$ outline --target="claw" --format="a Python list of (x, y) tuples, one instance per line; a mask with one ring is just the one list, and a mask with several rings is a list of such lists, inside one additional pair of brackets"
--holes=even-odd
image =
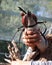
[(5, 58), (4, 59), (5, 61), (11, 64), (11, 60), (9, 60)]

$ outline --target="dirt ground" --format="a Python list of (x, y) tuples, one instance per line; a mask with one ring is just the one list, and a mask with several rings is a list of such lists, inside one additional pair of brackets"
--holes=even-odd
[(0, 65), (9, 65), (11, 64), (5, 63), (0, 63)]

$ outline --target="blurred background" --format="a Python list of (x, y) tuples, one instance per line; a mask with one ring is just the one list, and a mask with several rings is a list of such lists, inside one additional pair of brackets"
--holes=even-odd
[[(38, 18), (38, 21), (43, 21), (43, 22), (45, 21), (48, 22), (46, 23), (47, 29), (52, 25), (52, 0), (0, 0), (0, 57), (2, 56), (2, 60), (0, 60), (1, 63), (3, 61), (3, 56), (2, 55), (5, 55), (6, 52), (8, 52), (8, 50), (7, 50), (7, 43), (10, 42), (16, 31), (16, 32), (18, 27), (20, 27), (23, 24), (21, 23), (21, 16), (20, 16), (20, 12), (18, 8), (19, 6), (22, 7), (26, 11), (30, 10), (31, 12), (34, 13), (37, 17)], [(14, 40), (15, 40), (15, 42), (18, 42), (19, 39), (19, 36), (21, 31), (17, 32), (17, 34), (15, 35)], [(25, 52), (25, 47), (23, 46), (23, 44), (21, 44), (21, 48), (23, 48), (22, 52), (24, 53)], [(22, 42), (21, 42), (22, 43)], [(0, 59), (1, 59), (1, 58)]]

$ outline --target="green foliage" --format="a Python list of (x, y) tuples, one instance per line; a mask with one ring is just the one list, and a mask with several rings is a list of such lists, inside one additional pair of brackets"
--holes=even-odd
[(7, 48), (8, 45), (6, 41), (0, 40), (0, 52), (2, 52), (7, 53), (8, 49)]
[(8, 46), (6, 41), (0, 40), (0, 62), (4, 62), (5, 54), (1, 54), (4, 53), (8, 53), (8, 51), (7, 46)]
[[(0, 38), (2, 38), (6, 40), (7, 39), (9, 39), (10, 40), (16, 31), (18, 27), (20, 27), (22, 25), (21, 20), (20, 12), (18, 8), (18, 6), (21, 6), (25, 11), (29, 10), (34, 13), (37, 14), (38, 11), (42, 12), (41, 11), (44, 13), (41, 15), (46, 16), (48, 15), (50, 16), (51, 15), (52, 11), (52, 0), (48, 1), (49, 0), (0, 0)], [(18, 40), (18, 38), (20, 34), (19, 34), (17, 38), (16, 36), (16, 40)], [(47, 13), (47, 14), (46, 15), (46, 13)], [(17, 16), (16, 17), (16, 15), (17, 15)], [(50, 14), (50, 15), (49, 15), (49, 14)]]

